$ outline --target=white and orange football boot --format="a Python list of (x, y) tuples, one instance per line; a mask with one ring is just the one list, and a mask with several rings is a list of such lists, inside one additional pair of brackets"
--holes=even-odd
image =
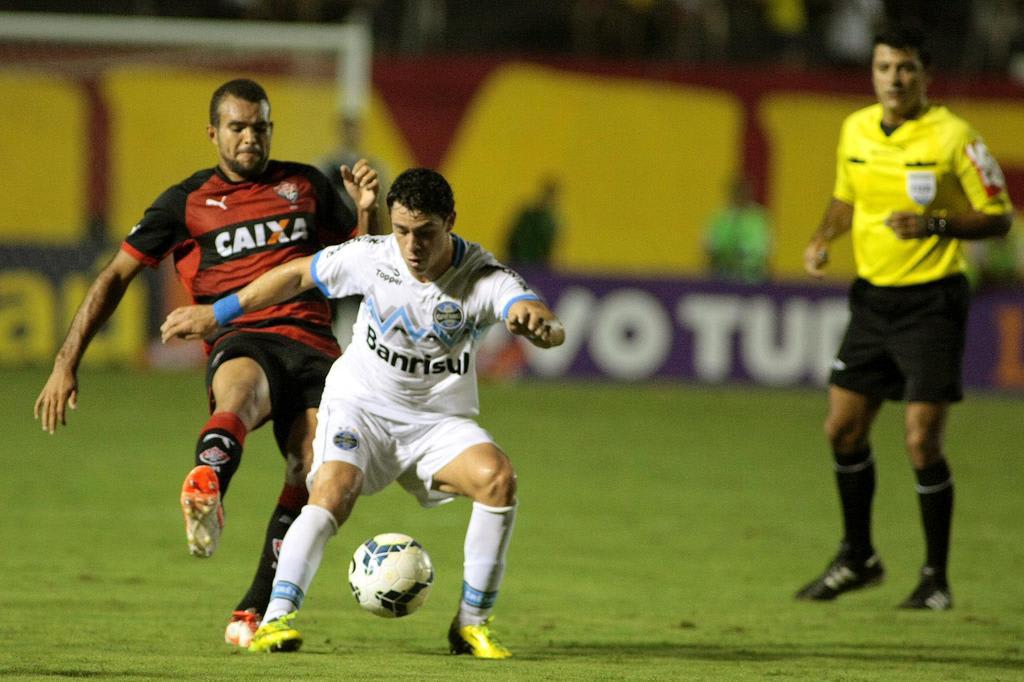
[(247, 649), (249, 646), (262, 618), (262, 616), (251, 609), (240, 611), (233, 611), (232, 617), (227, 626), (225, 632), (225, 643)]
[(215, 471), (209, 465), (199, 465), (192, 469), (186, 477), (182, 486), (180, 501), (184, 517), (186, 535), (190, 553), (194, 556), (203, 558), (212, 556), (218, 545), (224, 523), (218, 479)]

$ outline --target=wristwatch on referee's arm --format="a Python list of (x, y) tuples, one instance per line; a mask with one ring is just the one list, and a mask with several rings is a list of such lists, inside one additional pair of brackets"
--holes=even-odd
[(926, 233), (930, 236), (937, 236), (941, 237), (945, 235), (948, 229), (948, 221), (946, 218), (935, 216), (929, 216), (926, 221)]

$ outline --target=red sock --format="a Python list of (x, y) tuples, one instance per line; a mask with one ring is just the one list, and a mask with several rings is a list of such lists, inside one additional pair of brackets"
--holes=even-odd
[(291, 512), (297, 515), (303, 506), (307, 503), (309, 495), (306, 487), (285, 483), (278, 500), (278, 505), (282, 508)]
[(247, 430), (243, 422), (236, 414), (229, 412), (217, 412), (210, 417), (200, 433), (197, 442), (195, 452), (195, 465), (208, 465), (217, 473), (222, 498), (225, 494), (231, 479), (240, 464)]

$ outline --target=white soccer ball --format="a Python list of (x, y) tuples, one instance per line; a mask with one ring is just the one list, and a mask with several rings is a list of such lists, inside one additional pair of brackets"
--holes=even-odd
[(410, 536), (399, 533), (384, 533), (376, 536), (359, 545), (353, 554), (348, 573), (349, 585), (358, 604), (367, 611), (379, 616), (389, 618), (403, 617), (416, 611), (427, 599), (433, 584), (434, 573), (430, 557), (420, 544)]

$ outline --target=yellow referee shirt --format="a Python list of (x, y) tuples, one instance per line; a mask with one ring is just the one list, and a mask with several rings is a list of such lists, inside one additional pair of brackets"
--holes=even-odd
[(973, 209), (989, 214), (1005, 214), (1013, 211), (1001, 169), (978, 134), (962, 119), (951, 113), (946, 107), (933, 105), (919, 118), (906, 121), (887, 137), (881, 127), (883, 111), (880, 103), (852, 113), (843, 123), (837, 151), (837, 171), (833, 197), (854, 206), (852, 237), (858, 276), (878, 286), (905, 286), (936, 280), (965, 271), (966, 262), (959, 239), (934, 237), (901, 240), (883, 223), (889, 214), (896, 210), (911, 211), (942, 217), (950, 217)]

